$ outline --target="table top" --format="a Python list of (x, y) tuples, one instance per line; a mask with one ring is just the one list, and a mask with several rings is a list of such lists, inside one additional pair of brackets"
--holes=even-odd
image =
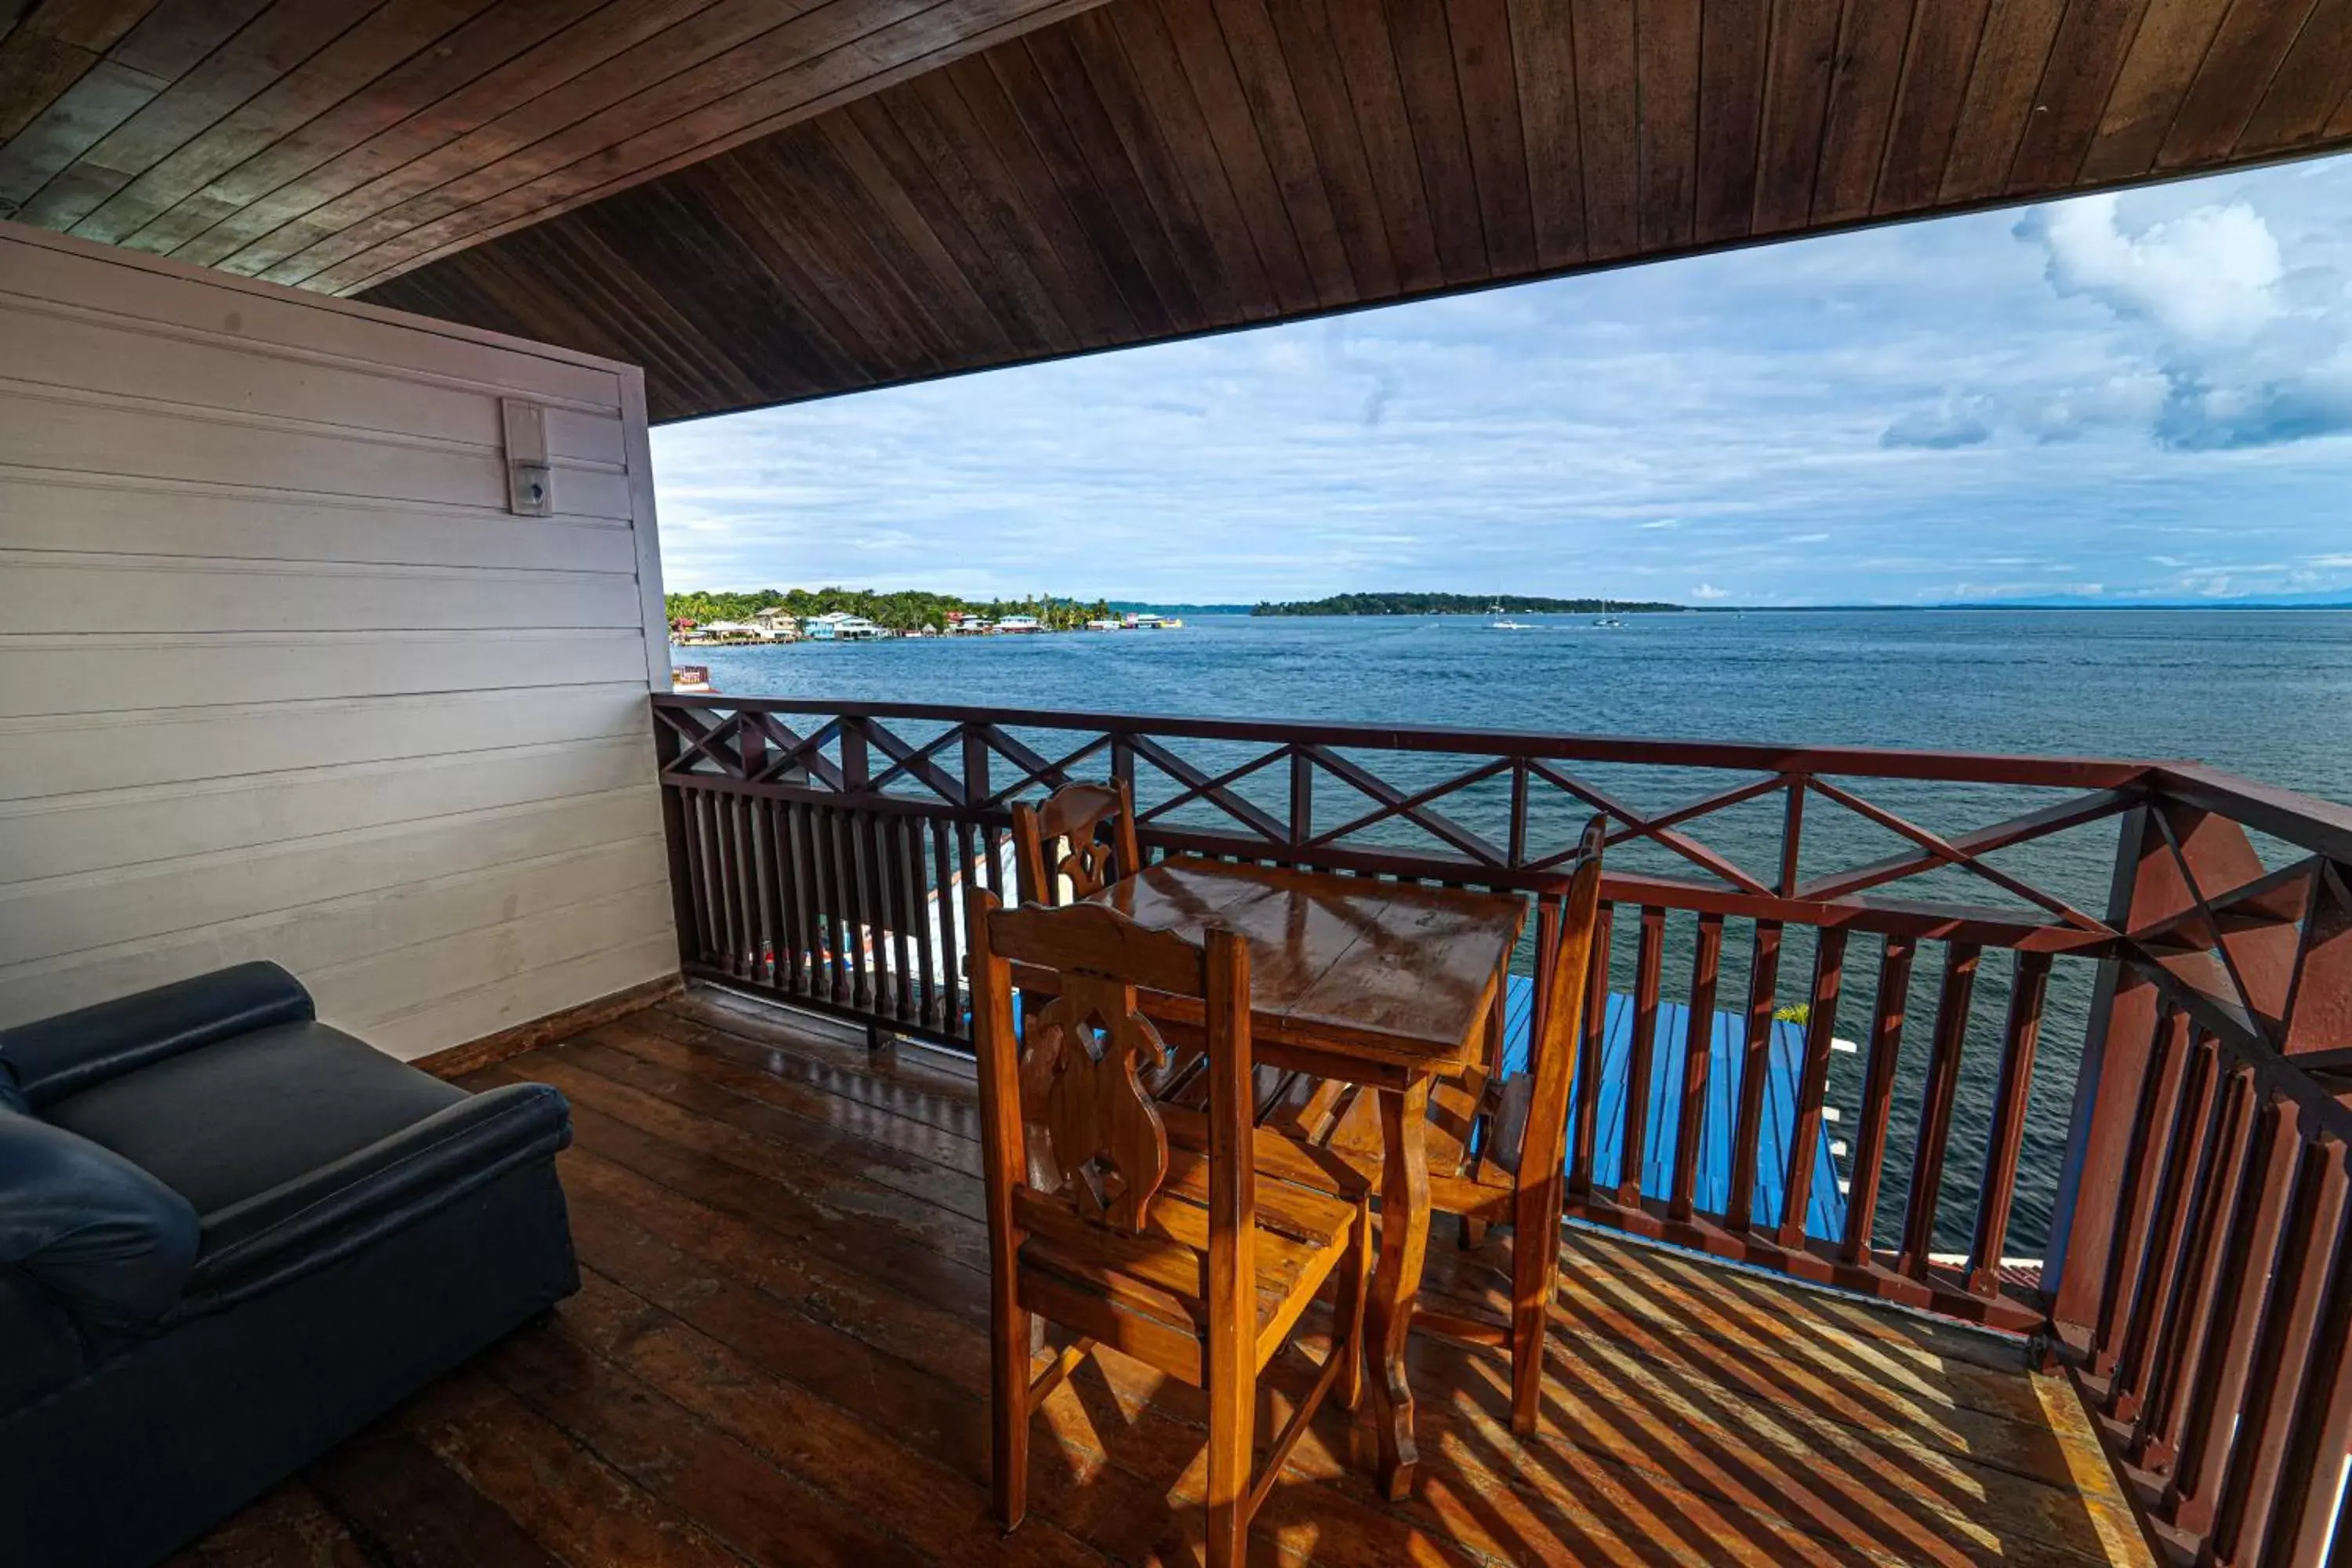
[(1221, 925), (1242, 935), (1251, 952), (1252, 1014), (1258, 1032), (1296, 1042), (1363, 1052), (1407, 1067), (1444, 1068), (1466, 1063), (1481, 1049), (1484, 1017), (1525, 920), (1525, 903), (1517, 897), (1175, 856), (1093, 896), (1139, 923), (1198, 939), (1205, 928)]

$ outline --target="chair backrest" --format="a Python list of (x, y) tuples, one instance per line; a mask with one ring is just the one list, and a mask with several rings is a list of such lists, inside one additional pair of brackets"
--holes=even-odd
[[(1143, 1075), (1168, 1063), (1167, 1042), (1139, 1005), (1139, 991), (1198, 999), (1204, 1011), (1210, 1065), (1209, 1121), (1213, 1228), (1252, 1224), (1255, 1196), (1251, 1161), (1251, 1051), (1247, 948), (1235, 932), (1212, 929), (1200, 942), (1146, 927), (1101, 904), (1004, 909), (985, 889), (969, 893), (972, 985), (992, 1216), (1012, 1212), (997, 1196), (1017, 1185), (1060, 1199), (1086, 1221), (1129, 1235), (1144, 1230), (1170, 1165), (1167, 1131)], [(1013, 1026), (1012, 965), (1046, 982), (1024, 993), (1022, 1026)]]
[(1023, 803), (1013, 805), (1020, 895), (1024, 903), (1059, 904), (1065, 879), (1071, 901), (1086, 899), (1110, 883), (1141, 869), (1131, 789), (1123, 779), (1098, 784), (1084, 782), (1064, 785), (1034, 806)]
[[(1540, 1036), (1531, 1041), (1533, 1082), (1517, 1162), (1518, 1171), (1557, 1176), (1564, 1161), (1567, 1112), (1580, 1031), (1591, 985), (1592, 952), (1600, 909), (1607, 819), (1596, 814), (1581, 833), (1577, 867), (1566, 893), (1559, 931), (1549, 971), (1538, 978), (1547, 1000)], [(1605, 982), (1592, 998), (1594, 1005), (1606, 1006)]]

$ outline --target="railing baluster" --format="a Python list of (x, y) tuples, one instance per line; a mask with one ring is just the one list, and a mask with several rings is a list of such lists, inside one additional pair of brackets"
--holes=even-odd
[(891, 910), (897, 973), (896, 1003), (898, 1018), (904, 1023), (918, 1021), (915, 963), (916, 941), (913, 928), (918, 901), (908, 896), (913, 858), (906, 817), (893, 813), (878, 819), (887, 848), (883, 862)]
[(804, 808), (797, 800), (779, 801), (778, 846), (784, 874), (786, 945), (779, 954), (778, 984), (795, 995), (803, 995), (809, 991), (808, 968), (816, 943), (811, 917), (810, 881), (805, 864), (803, 826)]
[(828, 982), (833, 1001), (847, 1005), (853, 994), (850, 947), (853, 937), (847, 912), (847, 892), (843, 882), (839, 835), (839, 811), (827, 807), (812, 813), (813, 847), (815, 852), (818, 873), (818, 895), (825, 923)]
[(875, 1006), (874, 951), (875, 922), (867, 896), (867, 857), (862, 852), (862, 814), (851, 809), (836, 815), (836, 849), (842, 887), (845, 890), (849, 924), (848, 949), (851, 961), (852, 1005), (869, 1012)]
[(1574, 1090), (1575, 1124), (1567, 1188), (1571, 1196), (1588, 1200), (1592, 1189), (1598, 1106), (1606, 1028), (1612, 906), (1604, 900), (1598, 908), (1591, 945), (1591, 970), (1579, 1036), (1580, 1048)]
[(705, 958), (717, 968), (731, 973), (734, 946), (724, 824), (724, 799), (713, 792), (704, 792), (698, 804), (707, 870), (707, 883), (710, 910), (710, 944)]
[(2280, 1479), (2300, 1426), (2318, 1414), (2300, 1408), (2319, 1345), (2316, 1340), (2332, 1265), (2337, 1256), (2347, 1184), (2341, 1143), (2321, 1137), (2295, 1147), (2291, 1199), (2282, 1226), (2270, 1305), (2246, 1379), (2247, 1394), (2210, 1539), (2217, 1563), (2257, 1563), (2268, 1542)]
[(932, 1026), (945, 1035), (957, 1033), (961, 1016), (958, 956), (962, 951), (959, 924), (958, 889), (954, 869), (952, 834), (945, 819), (934, 816), (929, 823), (931, 886), (934, 889), (931, 923), (936, 922), (938, 949), (935, 958), (936, 1002)]
[(2291, 1104), (2273, 1098), (2260, 1107), (2244, 1175), (2217, 1272), (2217, 1297), (2207, 1343), (2200, 1352), (2200, 1372), (2187, 1406), (2175, 1476), (2164, 1500), (2176, 1526), (2202, 1534), (2213, 1521), (2260, 1330), (2270, 1301), (2269, 1288), (2300, 1145), (2298, 1121)]
[[(697, 963), (709, 963), (713, 955), (713, 934), (710, 922), (709, 863), (702, 829), (702, 792), (678, 786), (684, 858), (689, 874), (692, 928), (690, 937)], [(681, 931), (682, 942), (689, 934)]]
[(2143, 1300), (2131, 1316), (2109, 1389), (2109, 1412), (2117, 1419), (2137, 1426), (2157, 1354), (2179, 1300), (2181, 1276), (2187, 1252), (2190, 1212), (2206, 1180), (2220, 1141), (2227, 1100), (2218, 1044), (2210, 1035), (2194, 1035), (2186, 1084), (2171, 1133), (2141, 1289)]
[(1654, 1055), (1660, 993), (1665, 911), (1657, 906), (1644, 906), (1641, 911), (1637, 952), (1633, 1036), (1628, 1051), (1618, 1203), (1629, 1206), (1639, 1205), (1643, 1194)]
[(2321, 1144), (2330, 1166), (2336, 1245), (2325, 1251), (2328, 1278), (2313, 1340), (2313, 1354), (2299, 1378), (2300, 1391), (2275, 1488), (2276, 1502), (2268, 1524), (2269, 1550), (2261, 1560), (2264, 1564), (2287, 1563), (2298, 1568), (2319, 1563), (2332, 1531), (2340, 1554), (2352, 1526), (2342, 1515), (2352, 1510), (2352, 1492), (2340, 1506), (2335, 1493), (2346, 1453), (2352, 1450), (2352, 1210), (2345, 1204), (2347, 1145), (2331, 1138)]
[(937, 863), (933, 842), (939, 821), (936, 817), (908, 817), (903, 825), (907, 840), (907, 877), (908, 918), (912, 925), (916, 952), (917, 981), (916, 1019), (919, 1026), (937, 1029), (943, 1026), (937, 964), (935, 915), (940, 906), (931, 900), (933, 868)]
[(2112, 1374), (2120, 1355), (2127, 1313), (2141, 1297), (2140, 1285), (2156, 1226), (2163, 1175), (2173, 1151), (2182, 1090), (2188, 1079), (2192, 1044), (2188, 1016), (2175, 1007), (2158, 1016), (2140, 1104), (2132, 1126), (2131, 1154), (2116, 1199), (2117, 1215), (2111, 1234), (2120, 1241), (2111, 1251), (2091, 1343), (2091, 1371), (2099, 1375)]
[(1668, 1213), (1673, 1221), (1686, 1223), (1695, 1218), (1696, 1173), (1712, 1071), (1712, 1052), (1723, 933), (1723, 917), (1710, 914), (1699, 919), (1694, 953), (1692, 984), (1678, 1112), (1674, 1173)]
[(1929, 1276), (1941, 1184), (1980, 952), (1975, 943), (1948, 942), (1933, 1037), (1932, 1053), (1918, 1123), (1902, 1245), (1896, 1266), (1901, 1272), (1924, 1282)]
[(2232, 1070), (2224, 1084), (2221, 1142), (2192, 1208), (2186, 1243), (2181, 1300), (2154, 1358), (2140, 1428), (2130, 1452), (2133, 1461), (2151, 1470), (2169, 1472), (2177, 1457), (2189, 1403), (2214, 1317), (2221, 1284), (2216, 1266), (2227, 1247), (2259, 1110), (2251, 1071), (2242, 1068)]
[(781, 868), (777, 856), (774, 801), (752, 796), (744, 802), (751, 823), (753, 846), (752, 866), (760, 922), (755, 978), (764, 986), (778, 988), (785, 955), (781, 903)]
[(1843, 966), (1848, 934), (1843, 927), (1824, 927), (1819, 932), (1813, 984), (1809, 998), (1804, 1052), (1790, 1138), (1778, 1241), (1784, 1249), (1803, 1247), (1813, 1178), (1816, 1143), (1822, 1124), (1831, 1053), (1843, 985)]
[(728, 847), (731, 869), (732, 912), (736, 924), (735, 973), (749, 981), (757, 978), (758, 943), (756, 915), (757, 885), (754, 877), (746, 798), (730, 794), (724, 796)]
[(1991, 1125), (1989, 1133), (1969, 1268), (1968, 1288), (1973, 1294), (1988, 1297), (1999, 1294), (1999, 1279), (2013, 1202), (2035, 1053), (2043, 1013), (2050, 961), (2047, 953), (2020, 951), (2016, 955)]
[(1753, 1227), (1753, 1205), (1757, 1172), (1761, 1155), (1762, 1126), (1782, 931), (1779, 921), (1759, 921), (1755, 928), (1749, 986), (1741, 1053), (1741, 1068), (1726, 1210), (1726, 1226), (1736, 1235), (1743, 1235)]
[(1847, 1264), (1867, 1264), (1874, 1258), (1874, 1237), (1903, 1028), (1906, 1021), (1908, 994), (1916, 949), (1910, 938), (1888, 937), (1882, 951), (1853, 1163), (1845, 1229), (1839, 1255)]

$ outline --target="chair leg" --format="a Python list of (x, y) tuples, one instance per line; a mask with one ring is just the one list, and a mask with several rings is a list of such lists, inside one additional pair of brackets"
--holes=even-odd
[(1466, 1252), (1475, 1250), (1484, 1245), (1488, 1237), (1489, 1226), (1487, 1220), (1464, 1215), (1459, 1217), (1458, 1247)]
[(1363, 1331), (1371, 1278), (1373, 1223), (1369, 1200), (1359, 1199), (1349, 1250), (1339, 1268), (1334, 1300), (1334, 1322), (1331, 1354), (1345, 1356), (1334, 1391), (1343, 1408), (1352, 1413), (1361, 1408), (1365, 1386)]
[(1255, 1371), (1245, 1363), (1218, 1380), (1210, 1392), (1207, 1502), (1206, 1568), (1244, 1568), (1247, 1556), (1256, 1398)]
[(1019, 1525), (1025, 1514), (1031, 1417), (1029, 1393), (1033, 1331), (1031, 1313), (1014, 1309), (1000, 1312), (992, 1338), (992, 1497), (997, 1523), (1008, 1532)]
[(1519, 1437), (1534, 1436), (1539, 1429), (1543, 1372), (1549, 1307), (1557, 1289), (1559, 1237), (1559, 1205), (1557, 1178), (1532, 1190), (1521, 1190), (1516, 1209), (1512, 1242), (1513, 1279), (1511, 1335), (1512, 1388), (1512, 1429)]

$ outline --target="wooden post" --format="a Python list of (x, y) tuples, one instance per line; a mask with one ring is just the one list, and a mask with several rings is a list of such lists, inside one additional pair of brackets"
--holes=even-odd
[[(699, 926), (697, 912), (685, 810), (680, 789), (664, 781), (660, 787), (676, 939), (682, 970), (694, 964), (700, 957)], [(654, 729), (657, 759), (657, 777), (678, 761), (684, 748), (681, 737), (667, 724), (655, 719)]]

